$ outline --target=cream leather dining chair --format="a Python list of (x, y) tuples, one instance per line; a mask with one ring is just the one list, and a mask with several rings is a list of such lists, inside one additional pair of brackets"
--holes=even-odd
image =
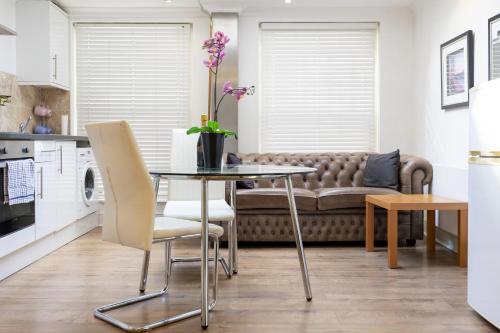
[[(235, 221), (235, 210), (225, 201), (225, 182), (211, 182), (209, 190), (208, 214), (209, 222), (220, 222), (228, 224), (228, 263), (222, 256), (220, 260), (227, 276), (231, 277), (233, 273), (237, 271), (237, 241)], [(180, 180), (168, 180), (169, 189), (167, 202), (164, 209), (164, 216), (184, 219), (196, 221), (201, 221), (201, 198), (198, 181)], [(171, 149), (170, 164), (171, 168), (181, 168), (185, 165), (196, 165), (197, 161), (197, 148), (198, 135), (186, 135), (186, 129), (173, 129), (171, 136)], [(173, 258), (173, 262), (199, 261), (201, 258)]]
[[(175, 240), (201, 237), (201, 224), (197, 222), (167, 217), (155, 217), (156, 197), (152, 181), (141, 155), (133, 134), (127, 122), (123, 121), (90, 124), (85, 127), (101, 174), (105, 193), (104, 212), (102, 234), (102, 239), (144, 251), (144, 259), (140, 287), (145, 286), (150, 254), (153, 243), (165, 242), (165, 285), (162, 290), (142, 295), (100, 307), (93, 314), (98, 318), (127, 331), (135, 332), (147, 330), (201, 314), (200, 308), (195, 310), (164, 319), (138, 327), (126, 323), (110, 316), (105, 312), (167, 294), (168, 286), (172, 268), (171, 253), (171, 243)], [(209, 236), (214, 242), (214, 255), (217, 261), (219, 254), (219, 238), (224, 232), (223, 228), (209, 223)], [(217, 269), (218, 265), (214, 265), (213, 290), (213, 300), (209, 309), (215, 305), (217, 294)]]

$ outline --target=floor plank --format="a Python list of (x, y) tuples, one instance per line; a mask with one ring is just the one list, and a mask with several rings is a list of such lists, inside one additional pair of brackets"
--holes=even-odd
[[(399, 263), (403, 268), (394, 270), (388, 269), (385, 248), (376, 248), (375, 252), (368, 253), (361, 247), (323, 247), (311, 246), (306, 249), (314, 298), (311, 303), (305, 302), (296, 252), (292, 247), (240, 248), (240, 273), (229, 280), (220, 274), (219, 299), (216, 308), (210, 315), (210, 328), (205, 332), (279, 332), (375, 332), (395, 333), (404, 332), (497, 332), (494, 328), (472, 311), (466, 303), (466, 270), (456, 266), (456, 256), (438, 246), (436, 253), (428, 256), (420, 242), (417, 247), (399, 249)], [(137, 294), (142, 255), (140, 251), (101, 241), (98, 228), (1, 282), (0, 291), (0, 332), (121, 332), (94, 318), (93, 308)], [(199, 263), (175, 264), (171, 293), (168, 297), (114, 311), (118, 317), (137, 323), (143, 320), (154, 320), (199, 306)], [(161, 245), (155, 245), (152, 255), (148, 290), (161, 289), (163, 255)], [(159, 329), (154, 332), (203, 332), (198, 317)], [(185, 243), (174, 245), (174, 255), (195, 255), (199, 253), (199, 243)]]

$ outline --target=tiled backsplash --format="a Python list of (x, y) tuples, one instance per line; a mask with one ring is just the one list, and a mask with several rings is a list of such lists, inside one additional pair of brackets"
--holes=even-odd
[(0, 71), (0, 86), (12, 86), (12, 95), (11, 102), (4, 106), (0, 106), (0, 132), (17, 132), (19, 124), (31, 115), (33, 118), (26, 132), (32, 133), (35, 126), (40, 123), (40, 118), (33, 115), (33, 111), (34, 107), (41, 102), (45, 102), (53, 111), (52, 116), (48, 119), (47, 124), (53, 129), (56, 134), (61, 132), (61, 114), (69, 114), (70, 106), (70, 93), (59, 89), (44, 89), (32, 86), (21, 86), (17, 84), (15, 76)]

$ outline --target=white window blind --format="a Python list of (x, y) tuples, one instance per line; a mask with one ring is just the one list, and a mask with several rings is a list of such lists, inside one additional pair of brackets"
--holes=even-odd
[(334, 151), (373, 151), (377, 149), (376, 118), (376, 56), (377, 24), (373, 23), (356, 24), (344, 23), (333, 24), (323, 23), (262, 23), (261, 28), (261, 76), (262, 80), (261, 121), (261, 151), (266, 152), (311, 152)]
[[(84, 126), (88, 123), (115, 120), (127, 120), (131, 125), (146, 163), (150, 170), (163, 170), (169, 165), (170, 144), (170, 128), (186, 128), (189, 124), (190, 26), (183, 24), (76, 24), (76, 92), (77, 130), (79, 135), (86, 135)], [(167, 191), (166, 182), (161, 182), (160, 191), (160, 199), (165, 199)], [(102, 193), (102, 184), (97, 188)]]

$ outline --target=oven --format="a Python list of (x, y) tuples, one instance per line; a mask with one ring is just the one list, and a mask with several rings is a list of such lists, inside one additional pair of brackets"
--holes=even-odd
[(7, 177), (7, 165), (6, 161), (21, 159), (34, 158), (34, 141), (0, 141), (0, 238), (8, 235), (28, 227), (34, 225), (35, 221), (35, 202), (23, 203), (10, 206), (6, 199), (5, 194), (7, 190), (4, 177)]

